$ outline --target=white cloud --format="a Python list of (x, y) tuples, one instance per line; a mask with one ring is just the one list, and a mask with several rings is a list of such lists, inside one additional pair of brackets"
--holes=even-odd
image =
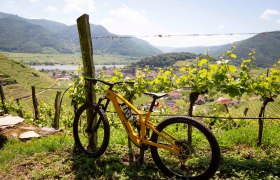
[(271, 17), (280, 15), (280, 11), (275, 10), (271, 9), (267, 9), (260, 15), (259, 19), (263, 20), (267, 20), (271, 19)]
[(222, 24), (218, 26), (218, 29), (223, 30), (221, 29), (225, 29), (225, 25)]
[(92, 13), (95, 9), (95, 5), (94, 0), (64, 0), (65, 4), (65, 7), (63, 8), (63, 12), (67, 14), (70, 13)]
[(57, 7), (52, 6), (48, 6), (43, 10), (46, 12), (53, 13), (58, 11)]
[(10, 1), (7, 1), (7, 5), (12, 5), (16, 4), (16, 1), (12, 0), (8, 0)]
[(38, 2), (38, 0), (28, 0), (32, 3)]
[(280, 24), (280, 19), (279, 19), (275, 21), (276, 23)]
[(148, 41), (153, 45), (158, 46), (178, 47), (185, 47), (204, 46), (211, 46), (227, 44), (246, 39), (252, 36), (236, 35), (215, 35), (211, 36), (177, 36), (165, 37), (159, 38), (161, 37), (156, 37), (142, 38)]
[(99, 23), (105, 26), (110, 31), (117, 34), (141, 34), (146, 33), (152, 29), (151, 25), (149, 21), (146, 17), (145, 15), (145, 11), (141, 10), (135, 10), (130, 8), (126, 5), (123, 4), (121, 7), (116, 9), (109, 12), (109, 17), (100, 21)]

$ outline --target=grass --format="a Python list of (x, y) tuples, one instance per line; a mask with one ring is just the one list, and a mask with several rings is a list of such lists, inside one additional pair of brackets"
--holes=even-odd
[[(139, 168), (135, 162), (129, 165), (128, 160), (127, 138), (121, 127), (117, 128), (111, 127), (111, 137), (109, 146), (106, 152), (100, 158), (92, 159), (80, 154), (74, 148), (73, 143), (72, 133), (67, 131), (51, 136), (24, 142), (13, 140), (8, 140), (2, 149), (0, 149), (0, 178), (3, 179), (148, 179), (162, 179), (166, 178), (158, 169), (155, 165), (151, 157), (149, 150), (146, 151), (144, 164)], [(213, 179), (280, 179), (280, 144), (278, 140), (280, 135), (276, 136), (280, 129), (280, 127), (275, 125), (268, 126), (264, 124), (267, 129), (265, 132), (264, 145), (261, 147), (256, 147), (255, 142), (255, 132), (257, 130), (252, 127), (246, 127), (238, 128), (226, 131), (214, 131), (221, 146), (222, 158), (222, 163)], [(134, 151), (137, 155), (140, 151), (134, 147)]]

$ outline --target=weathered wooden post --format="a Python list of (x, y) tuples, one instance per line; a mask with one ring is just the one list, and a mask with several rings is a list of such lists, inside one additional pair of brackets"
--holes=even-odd
[(35, 86), (32, 86), (32, 99), (34, 110), (34, 120), (38, 120), (39, 118), (38, 103), (36, 96)]
[[(95, 69), (93, 59), (93, 49), (91, 35), (89, 20), (89, 16), (86, 14), (84, 14), (77, 19), (77, 23), (79, 35), (81, 51), (82, 56), (83, 66), (84, 76), (92, 78), (95, 76)], [(96, 103), (96, 96), (94, 92), (93, 94), (93, 87), (91, 83), (87, 81), (85, 81), (85, 91), (86, 101), (90, 103)], [(94, 148), (96, 144), (97, 140), (97, 134), (89, 134), (89, 147), (90, 147)], [(87, 111), (87, 119), (93, 118), (93, 111)]]
[(2, 106), (5, 114), (8, 114), (8, 110), (5, 104), (5, 97), (3, 89), (2, 84), (0, 84), (0, 91)]
[(61, 92), (59, 91), (58, 90), (56, 96), (55, 101), (55, 105), (54, 103), (55, 108), (55, 112), (53, 124), (53, 128), (58, 129), (59, 129), (59, 122), (60, 110), (61, 96)]
[[(83, 67), (84, 75), (87, 77), (91, 77), (92, 79), (95, 75), (95, 69), (93, 59), (93, 49), (91, 35), (89, 20), (89, 16), (86, 14), (84, 14), (77, 19), (78, 29), (79, 34), (81, 51), (82, 55)], [(90, 102), (96, 103), (96, 96), (94, 92), (93, 94), (93, 88), (91, 83), (87, 81), (85, 83), (86, 99), (89, 103)]]
[[(263, 131), (264, 118), (263, 120), (264, 116), (265, 118), (265, 112), (266, 106), (267, 106), (269, 102), (273, 102), (275, 100), (272, 98), (264, 98), (263, 101), (263, 103), (260, 110), (259, 114), (258, 118), (259, 116), (258, 125), (259, 123), (258, 135), (257, 146), (260, 147), (262, 143)], [(269, 67), (267, 70), (266, 76), (267, 75), (268, 78), (269, 74)]]

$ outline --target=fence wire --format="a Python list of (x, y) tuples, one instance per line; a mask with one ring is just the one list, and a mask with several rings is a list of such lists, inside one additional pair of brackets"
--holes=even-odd
[(266, 31), (267, 32), (249, 32), (231, 33), (198, 33), (180, 34), (162, 34), (144, 35), (115, 35), (97, 36), (93, 36), (92, 39), (120, 39), (133, 38), (137, 37), (138, 38), (151, 38), (155, 37), (160, 38), (181, 37), (190, 37), (207, 36), (225, 36), (242, 35), (253, 35), (262, 34), (262, 35), (274, 33), (280, 33), (275, 31), (270, 32)]
[[(259, 117), (230, 117), (214, 116), (188, 116), (194, 118), (194, 117), (203, 118), (222, 119), (240, 119), (249, 120), (258, 119), (256, 120), (261, 119), (267, 119), (280, 120), (280, 118), (275, 118), (263, 117), (257, 118)], [(151, 114), (151, 116), (156, 117), (156, 116), (161, 117), (169, 117), (180, 116), (183, 114)], [(117, 114), (117, 112), (113, 111), (106, 111), (106, 113)], [(131, 114), (135, 116), (139, 114), (133, 114), (133, 113)], [(184, 115), (187, 116), (189, 115)]]

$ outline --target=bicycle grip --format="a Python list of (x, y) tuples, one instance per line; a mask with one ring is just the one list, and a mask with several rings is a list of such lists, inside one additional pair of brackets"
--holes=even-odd
[(89, 81), (95, 85), (97, 82), (98, 81), (94, 78), (90, 78), (86, 77), (84, 79), (88, 81)]

